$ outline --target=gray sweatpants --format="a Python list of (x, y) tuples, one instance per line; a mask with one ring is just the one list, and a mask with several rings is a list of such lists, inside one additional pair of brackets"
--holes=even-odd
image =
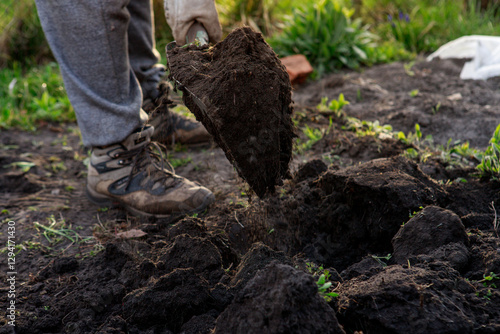
[(159, 56), (155, 48), (153, 33), (151, 0), (35, 0), (43, 29), (53, 53), (59, 64), (68, 96), (74, 108), (85, 146), (104, 146), (122, 141), (136, 128), (147, 122), (147, 115), (141, 108), (143, 97), (155, 97), (157, 84), (164, 72), (164, 68), (157, 64)]

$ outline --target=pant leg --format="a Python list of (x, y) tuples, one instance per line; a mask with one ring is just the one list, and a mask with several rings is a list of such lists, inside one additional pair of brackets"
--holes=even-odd
[(142, 88), (144, 99), (150, 98), (154, 99), (159, 94), (157, 88), (158, 84), (165, 73), (165, 67), (159, 63), (160, 55), (155, 47), (152, 4), (152, 0), (131, 0), (127, 7), (131, 16), (130, 24), (128, 30), (129, 54), (131, 66)]
[(89, 146), (103, 146), (123, 141), (134, 129), (147, 122), (147, 114), (141, 109), (142, 97), (140, 86), (129, 64), (127, 33), (130, 17), (127, 7), (129, 0), (35, 0), (44, 32), (55, 57), (59, 64), (67, 92), (76, 114), (84, 145)]

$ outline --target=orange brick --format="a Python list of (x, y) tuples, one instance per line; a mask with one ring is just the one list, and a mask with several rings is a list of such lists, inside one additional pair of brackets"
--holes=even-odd
[(293, 56), (288, 56), (280, 59), (284, 66), (285, 66), (290, 78), (292, 85), (299, 84), (305, 81), (309, 75), (314, 71), (312, 67), (304, 55), (291, 55)]

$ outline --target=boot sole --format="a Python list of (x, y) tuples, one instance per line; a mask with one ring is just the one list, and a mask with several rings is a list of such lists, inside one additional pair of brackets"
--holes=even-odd
[(113, 207), (118, 207), (125, 208), (129, 212), (135, 216), (144, 217), (153, 217), (158, 218), (167, 219), (171, 222), (178, 220), (188, 215), (200, 213), (204, 210), (211, 204), (215, 201), (215, 197), (212, 193), (206, 195), (201, 205), (194, 209), (189, 211), (169, 214), (154, 214), (145, 212), (132, 207), (127, 204), (122, 202), (118, 199), (110, 197), (97, 193), (91, 189), (87, 185), (86, 190), (86, 196), (91, 202), (100, 206)]

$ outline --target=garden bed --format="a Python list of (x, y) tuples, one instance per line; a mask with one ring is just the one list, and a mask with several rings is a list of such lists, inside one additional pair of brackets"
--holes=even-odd
[[(12, 130), (0, 132), (0, 176), (2, 212), (1, 243), (6, 245), (8, 220), (16, 223), (16, 306), (16, 333), (211, 333), (356, 333), (495, 333), (500, 331), (500, 244), (497, 214), (500, 202), (500, 182), (477, 176), (475, 157), (425, 148), (431, 144), (426, 135), (432, 135), (434, 148), (442, 144), (444, 149), (469, 141), (471, 146), (483, 151), (500, 120), (498, 78), (485, 81), (461, 81), (459, 77), (462, 62), (449, 60), (429, 63), (422, 61), (412, 66), (400, 63), (376, 66), (362, 71), (335, 74), (294, 89), (296, 126), (318, 130), (322, 137), (316, 141), (302, 132), (292, 162), (292, 175), (276, 193), (261, 199), (252, 194), (216, 145), (198, 148), (171, 148), (169, 154), (179, 173), (212, 189), (218, 201), (198, 217), (187, 217), (172, 225), (160, 219), (135, 218), (118, 208), (97, 208), (84, 197), (86, 151), (80, 144), (75, 125), (47, 126), (33, 134)], [(346, 115), (370, 122), (357, 126), (355, 119), (342, 118), (317, 109), (322, 97), (336, 100), (341, 92), (351, 103), (343, 108)], [(0, 265), (0, 279), (5, 280), (8, 271), (5, 251)], [(10, 333), (9, 319), (2, 315), (0, 333)], [(5, 308), (9, 300), (6, 288), (1, 289), (0, 302)], [(405, 133), (404, 139), (393, 136), (384, 124), (392, 124), (392, 131)], [(417, 122), (422, 136), (415, 136)]]

